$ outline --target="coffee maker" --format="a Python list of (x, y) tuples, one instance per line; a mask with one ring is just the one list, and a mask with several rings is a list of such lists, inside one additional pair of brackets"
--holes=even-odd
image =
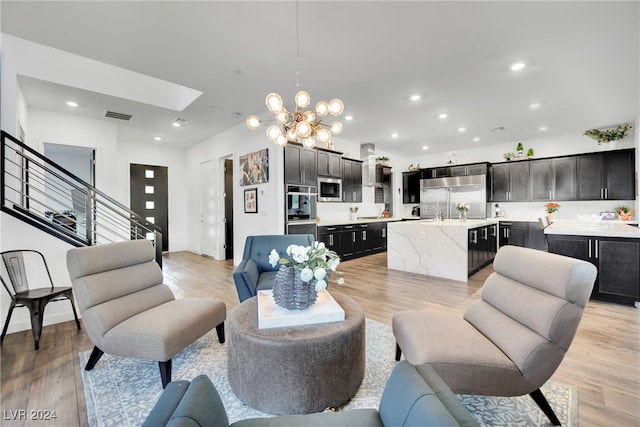
[(414, 216), (420, 217), (420, 206), (415, 206), (412, 208), (411, 215)]

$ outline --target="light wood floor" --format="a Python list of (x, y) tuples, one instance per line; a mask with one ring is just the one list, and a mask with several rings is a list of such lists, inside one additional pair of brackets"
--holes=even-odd
[[(640, 310), (626, 306), (596, 302), (589, 302), (575, 340), (553, 379), (579, 386), (579, 426), (640, 426)], [(34, 351), (30, 330), (8, 335), (1, 350), (1, 383), (0, 426), (40, 425), (55, 426), (87, 426), (84, 396), (77, 353), (91, 349), (92, 345), (85, 332), (76, 330), (72, 321), (44, 328), (39, 351)], [(357, 299), (363, 306), (368, 317), (390, 325), (393, 313), (400, 310), (419, 310), (428, 306), (462, 312), (476, 294), (492, 267), (487, 267), (471, 278), (468, 284), (441, 280), (426, 279), (421, 276), (386, 269), (386, 254), (377, 254), (356, 260), (343, 262), (340, 267), (346, 282), (338, 291)], [(224, 300), (229, 310), (239, 304), (231, 275), (234, 266), (228, 261), (216, 261), (187, 252), (179, 252), (164, 255), (165, 280), (179, 296), (216, 297)], [(54, 411), (58, 419), (45, 422), (30, 419), (33, 411)], [(28, 421), (11, 421), (18, 410), (26, 410)], [(394, 348), (386, 349), (393, 358)]]

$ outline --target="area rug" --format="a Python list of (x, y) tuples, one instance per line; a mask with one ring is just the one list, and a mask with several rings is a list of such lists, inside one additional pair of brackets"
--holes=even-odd
[[(118, 357), (105, 354), (91, 372), (81, 369), (89, 426), (139, 426), (147, 416), (162, 392), (158, 364), (137, 359)], [(231, 390), (227, 378), (226, 345), (219, 344), (214, 329), (173, 358), (173, 379), (191, 379), (202, 373), (206, 373), (218, 389), (231, 423), (241, 419), (270, 416), (248, 407), (238, 400)], [(377, 408), (384, 386), (394, 366), (395, 343), (390, 327), (379, 322), (366, 319), (366, 368), (364, 380), (358, 392), (341, 410), (370, 407)], [(462, 402), (483, 426), (545, 426), (551, 424), (529, 396), (511, 398), (459, 395)], [(542, 389), (563, 426), (577, 426), (577, 387), (550, 380)], [(81, 368), (86, 365), (90, 352), (83, 352), (79, 355)]]

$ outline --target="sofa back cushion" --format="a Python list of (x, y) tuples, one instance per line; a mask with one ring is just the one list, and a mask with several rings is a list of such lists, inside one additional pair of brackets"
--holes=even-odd
[(263, 235), (247, 236), (244, 249), (243, 259), (253, 259), (256, 263), (258, 272), (271, 271), (279, 269), (279, 265), (272, 267), (269, 263), (269, 255), (272, 249), (275, 249), (282, 257), (286, 256), (286, 250), (289, 245), (310, 246), (316, 240), (312, 234), (293, 234), (291, 235)]
[(405, 360), (398, 363), (392, 372), (383, 392), (379, 407), (380, 417), (385, 426), (477, 426), (478, 424), (472, 416), (432, 368), (426, 364), (415, 367)]

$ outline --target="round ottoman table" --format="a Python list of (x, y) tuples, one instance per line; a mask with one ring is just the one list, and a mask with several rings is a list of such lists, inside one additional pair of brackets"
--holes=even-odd
[(321, 412), (328, 406), (337, 407), (355, 395), (363, 379), (365, 370), (365, 321), (363, 309), (353, 299), (336, 293), (332, 295), (345, 312), (345, 320), (337, 322), (266, 329), (257, 329), (257, 297), (250, 298), (228, 313), (227, 321), (228, 377), (231, 389), (242, 402), (257, 410), (274, 415)]

